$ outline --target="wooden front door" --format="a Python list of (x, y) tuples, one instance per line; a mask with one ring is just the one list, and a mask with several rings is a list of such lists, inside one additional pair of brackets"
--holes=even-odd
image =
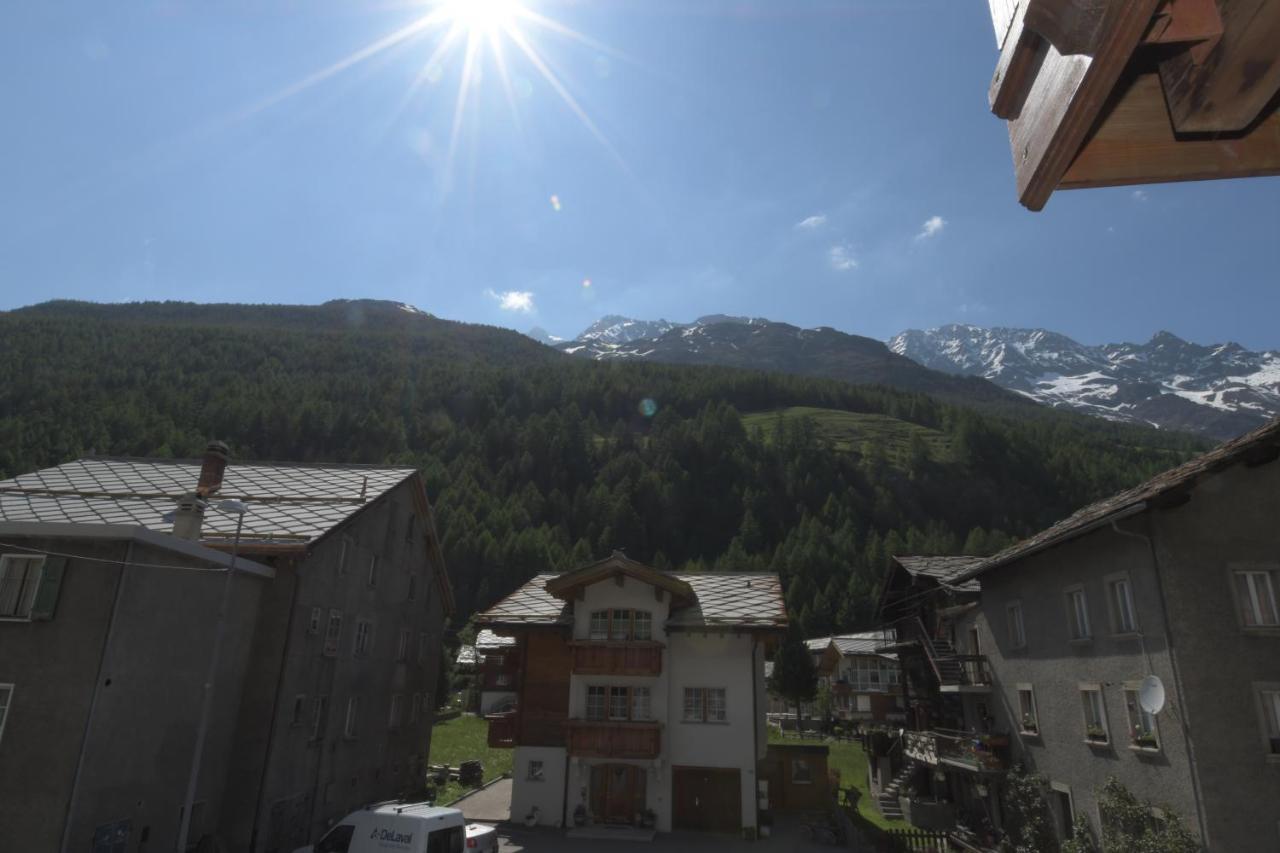
[(643, 768), (626, 764), (600, 764), (591, 766), (590, 795), (591, 811), (596, 821), (609, 823), (632, 823), (645, 808), (645, 777)]
[(742, 829), (742, 802), (740, 772), (736, 769), (673, 767), (673, 824), (676, 829), (737, 833)]

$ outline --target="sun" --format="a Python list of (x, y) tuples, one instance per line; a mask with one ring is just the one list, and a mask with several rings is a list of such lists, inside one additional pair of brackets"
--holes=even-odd
[(526, 12), (517, 0), (443, 0), (440, 5), (440, 11), (444, 19), (456, 25), (469, 33), (488, 36), (510, 30)]

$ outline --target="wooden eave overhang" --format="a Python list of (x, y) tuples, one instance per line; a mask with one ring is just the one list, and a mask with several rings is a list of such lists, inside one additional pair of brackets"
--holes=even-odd
[(672, 596), (672, 608), (677, 607), (695, 600), (693, 588), (686, 582), (626, 557), (616, 552), (612, 556), (603, 560), (557, 576), (546, 583), (546, 592), (557, 598), (568, 601), (575, 597), (579, 591), (590, 585), (604, 580), (630, 577), (664, 591)]
[(1008, 122), (1019, 201), (1031, 210), (1042, 210), (1054, 190), (1280, 174), (1280, 0), (989, 0), (1000, 56), (988, 96), (993, 113)]

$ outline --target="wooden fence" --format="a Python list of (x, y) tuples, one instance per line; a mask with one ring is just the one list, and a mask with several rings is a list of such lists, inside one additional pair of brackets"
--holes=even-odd
[(892, 850), (896, 853), (946, 853), (950, 849), (947, 833), (918, 829), (893, 829), (886, 832)]

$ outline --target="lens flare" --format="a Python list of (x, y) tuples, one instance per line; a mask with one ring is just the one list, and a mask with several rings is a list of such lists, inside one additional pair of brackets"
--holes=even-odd
[(550, 202), (552, 209), (556, 212), (560, 212), (562, 208), (561, 201), (558, 195), (550, 195)]
[(591, 288), (593, 284), (591, 278), (584, 278), (582, 282), (582, 288)]
[(651, 418), (658, 412), (658, 404), (651, 398), (646, 398), (641, 400), (638, 407), (640, 414), (647, 418)]

